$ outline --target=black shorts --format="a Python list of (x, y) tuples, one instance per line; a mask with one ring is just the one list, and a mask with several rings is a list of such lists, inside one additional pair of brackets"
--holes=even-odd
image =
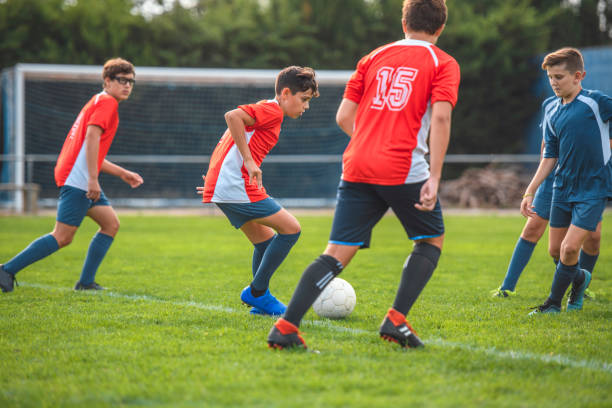
[(419, 202), (421, 188), (424, 182), (389, 186), (361, 183), (355, 183), (341, 180), (337, 195), (337, 203), (329, 243), (342, 245), (357, 246), (364, 248), (370, 247), (371, 232), (373, 228), (390, 207), (394, 211), (411, 240), (417, 240), (441, 236), (444, 232), (443, 213), (438, 199), (433, 211), (421, 211), (413, 206)]

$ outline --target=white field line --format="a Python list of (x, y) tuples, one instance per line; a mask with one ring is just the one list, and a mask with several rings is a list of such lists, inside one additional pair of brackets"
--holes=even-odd
[[(530, 352), (510, 350), (500, 350), (494, 347), (483, 347), (457, 342), (453, 342), (438, 338), (433, 338), (423, 341), (427, 344), (448, 348), (453, 348), (474, 353), (485, 354), (498, 359), (535, 361), (548, 364), (552, 363), (573, 368), (580, 368), (612, 374), (612, 363), (592, 360), (579, 360), (561, 355), (538, 354)], [(244, 311), (224, 306), (187, 301), (181, 301), (167, 300), (148, 295), (131, 295), (107, 290), (103, 291), (88, 291), (83, 293), (89, 295), (105, 296), (115, 298), (137, 301), (143, 301), (176, 306), (191, 307), (203, 310), (236, 314), (244, 314)], [(304, 320), (303, 323), (308, 326), (320, 326), (338, 332), (343, 332), (358, 335), (376, 335), (377, 333), (361, 329), (344, 327), (335, 324), (328, 320)], [(40, 284), (20, 282), (19, 286), (58, 291), (72, 291), (68, 288), (61, 288)]]

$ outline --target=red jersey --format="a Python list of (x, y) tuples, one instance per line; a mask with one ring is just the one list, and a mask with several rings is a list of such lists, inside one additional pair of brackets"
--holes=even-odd
[[(248, 173), (243, 163), (243, 159), (228, 129), (224, 134), (213, 152), (206, 177), (203, 195), (203, 202), (246, 203), (259, 201), (269, 197), (264, 188), (258, 189), (256, 183), (250, 184)], [(238, 106), (256, 121), (254, 125), (245, 127), (246, 140), (252, 156), (258, 167), (269, 152), (277, 143), (284, 115), (276, 100), (270, 100), (248, 105)]]
[(447, 101), (456, 106), (460, 76), (459, 66), (456, 60), (429, 42), (406, 39), (380, 47), (361, 59), (346, 86), (344, 97), (359, 104), (352, 138), (343, 155), (343, 180), (382, 185), (394, 185), (424, 181), (429, 178), (429, 166), (424, 157), (428, 152), (427, 140), (431, 118), (431, 106), (437, 101)]
[(88, 125), (98, 125), (103, 131), (101, 136), (97, 162), (97, 167), (99, 171), (113, 140), (119, 123), (118, 110), (118, 103), (116, 99), (105, 92), (101, 92), (93, 97), (82, 109), (66, 138), (55, 167), (55, 179), (58, 187), (67, 185), (87, 191), (89, 175), (86, 159), (85, 143), (84, 143)]

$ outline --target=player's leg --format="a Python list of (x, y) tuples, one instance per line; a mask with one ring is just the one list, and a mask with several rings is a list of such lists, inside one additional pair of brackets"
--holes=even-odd
[(403, 226), (409, 238), (415, 242), (412, 252), (408, 256), (404, 264), (400, 281), (392, 307), (388, 312), (380, 328), (380, 333), (383, 338), (396, 342), (405, 347), (419, 347), (424, 345), (409, 324), (406, 317), (433, 274), (441, 254), (444, 238), (444, 225), (442, 211), (439, 200), (432, 211), (423, 212), (418, 210), (413, 205), (419, 201), (422, 183), (417, 183), (398, 186), (379, 186), (378, 189), (388, 202)]
[(27, 247), (21, 252), (5, 264), (0, 266), (0, 288), (5, 292), (13, 291), (13, 284), (15, 275), (21, 270), (31, 264), (52, 254), (61, 248), (70, 244), (79, 226), (87, 211), (89, 205), (89, 201), (86, 197), (86, 192), (69, 186), (64, 186), (60, 190), (56, 223), (52, 232), (36, 239)]
[(502, 285), (491, 294), (496, 297), (506, 297), (514, 295), (517, 282), (530, 259), (534, 250), (538, 242), (544, 233), (548, 224), (548, 219), (545, 219), (536, 214), (528, 219), (516, 244)]
[(580, 251), (579, 258), (579, 263), (581, 268), (587, 270), (592, 273), (597, 260), (599, 255), (600, 248), (601, 234), (602, 223), (600, 220), (595, 231), (589, 231)]
[(120, 223), (116, 213), (102, 192), (100, 198), (89, 210), (87, 215), (101, 227), (91, 240), (79, 280), (75, 285), (75, 290), (101, 290), (105, 289), (94, 281), (98, 269), (113, 242), (116, 235), (119, 229)]
[(268, 337), (268, 343), (270, 347), (284, 348), (294, 346), (306, 347), (302, 339), (298, 335), (298, 328), (304, 315), (331, 280), (340, 273), (350, 261), (359, 248), (368, 247), (373, 226), (377, 223), (387, 210), (388, 206), (375, 192), (371, 185), (359, 183), (352, 183), (341, 181), (338, 190), (338, 196), (330, 238), (325, 252), (314, 260), (304, 271), (288, 305), (283, 318), (278, 320), (272, 328)]

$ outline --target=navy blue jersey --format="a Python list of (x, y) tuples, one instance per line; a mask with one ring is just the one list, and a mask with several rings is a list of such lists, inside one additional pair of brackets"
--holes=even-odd
[(562, 105), (561, 98), (553, 97), (546, 99), (542, 105), (544, 113), (542, 125), (545, 142), (544, 158), (558, 158), (553, 189), (553, 202), (578, 202), (591, 199), (612, 198), (612, 170), (610, 142), (610, 122), (612, 118), (612, 98), (598, 91), (582, 89), (572, 102)]

